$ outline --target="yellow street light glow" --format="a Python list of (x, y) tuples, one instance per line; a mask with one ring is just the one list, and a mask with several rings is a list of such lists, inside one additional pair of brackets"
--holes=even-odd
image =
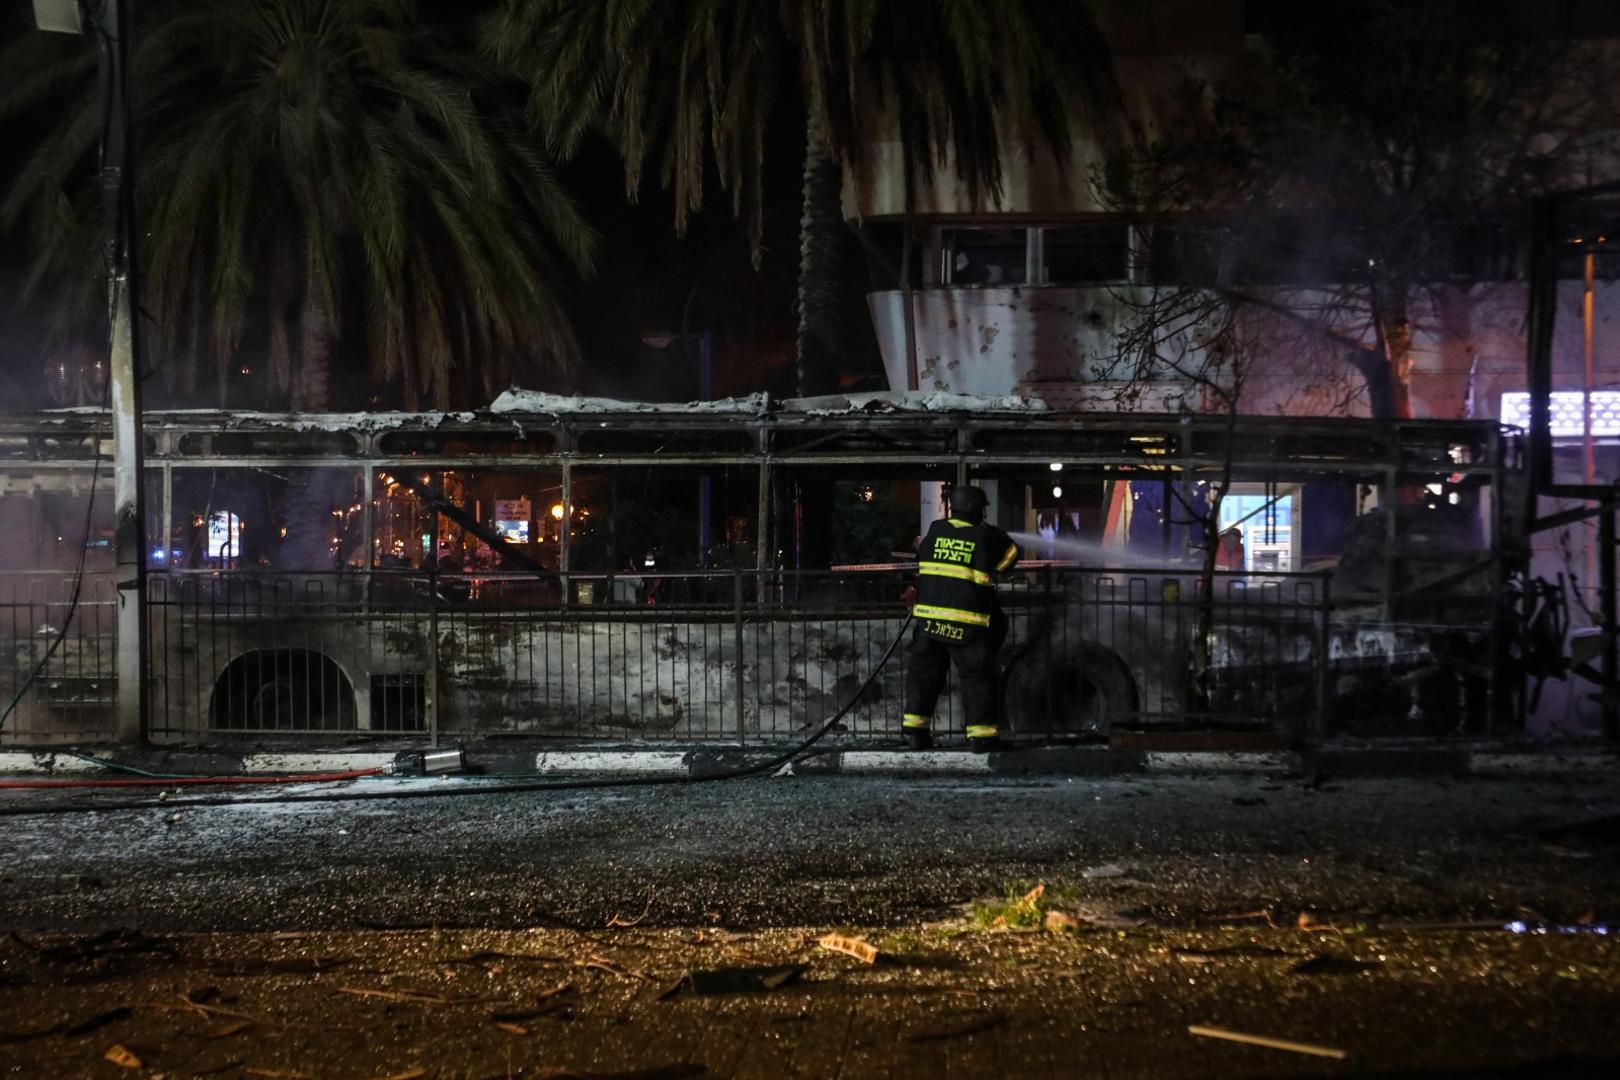
[(552, 517), (556, 520), (561, 521), (564, 515), (564, 508), (562, 503), (555, 503), (551, 508), (550, 512)]

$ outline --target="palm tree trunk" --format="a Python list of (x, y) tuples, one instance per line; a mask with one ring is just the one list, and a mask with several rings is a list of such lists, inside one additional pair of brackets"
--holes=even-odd
[(830, 154), (819, 93), (812, 84), (806, 130), (806, 154), (803, 172), (800, 267), (798, 289), (797, 391), (801, 396), (828, 393), (836, 389), (836, 369), (842, 341), (842, 302), (840, 272), (844, 226), (842, 211), (842, 169)]
[[(337, 526), (331, 511), (349, 502), (352, 474), (345, 470), (312, 468), (291, 470), (283, 493), (281, 522), (287, 530), (274, 560), (278, 569), (300, 571), (331, 570), (335, 564), (332, 541)], [(292, 407), (294, 412), (323, 412), (330, 408), (329, 379), (332, 325), (313, 274), (309, 275), (306, 287), (299, 350), (295, 363), (291, 389)]]
[(301, 331), (300, 349), (292, 381), (292, 407), (294, 412), (323, 412), (330, 408), (329, 377), (332, 328), (330, 319), (312, 279), (306, 294)]
[[(799, 327), (797, 357), (797, 394), (807, 396), (835, 392), (842, 339), (842, 294), (840, 269), (845, 226), (842, 215), (842, 172), (829, 152), (819, 91), (812, 85), (807, 123), (801, 226), (801, 255), (798, 288)], [(835, 494), (833, 483), (824, 477), (808, 474), (795, 478), (796, 510), (793, 516), (795, 537), (793, 567), (821, 569), (828, 565)]]

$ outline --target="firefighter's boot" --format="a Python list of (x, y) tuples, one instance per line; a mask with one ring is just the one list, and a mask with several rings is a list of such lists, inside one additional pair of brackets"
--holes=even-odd
[(986, 753), (1005, 750), (1006, 746), (999, 737), (999, 729), (994, 725), (971, 725), (967, 727), (967, 740), (970, 751), (977, 753)]
[(927, 718), (908, 714), (904, 719), (902, 727), (903, 738), (907, 749), (915, 751), (927, 750), (931, 748), (933, 744)]

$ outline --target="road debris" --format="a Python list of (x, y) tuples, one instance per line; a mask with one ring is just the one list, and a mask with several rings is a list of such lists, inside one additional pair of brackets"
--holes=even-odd
[(80, 1022), (65, 1029), (63, 1033), (70, 1037), (78, 1037), (92, 1032), (116, 1022), (127, 1019), (134, 1015), (134, 1010), (126, 1006), (122, 1006), (95, 1014)]
[(58, 1024), (49, 1027), (20, 1032), (0, 1032), (0, 1046), (24, 1043), (52, 1036), (62, 1031), (62, 1026)]
[(1253, 911), (1223, 914), (1196, 920), (1199, 924), (1222, 924), (1262, 920), (1270, 927), (1276, 928), (1277, 924), (1274, 920), (1274, 914), (1272, 908), (1264, 908)]
[(510, 961), (540, 964), (556, 964), (566, 962), (564, 957), (555, 955), (529, 954), (490, 950), (483, 950), (461, 957), (450, 958), (440, 962), (449, 965), (480, 965), (494, 961)]
[(875, 963), (879, 955), (879, 950), (862, 938), (852, 937), (834, 933), (830, 933), (818, 939), (818, 945), (825, 949), (846, 954), (870, 965)]
[(563, 983), (535, 995), (537, 1003), (534, 1007), (511, 1008), (492, 1011), (489, 1018), (498, 1025), (531, 1020), (565, 1011), (573, 1006), (573, 999), (569, 996), (575, 989), (571, 983)]
[(1004, 901), (974, 901), (971, 907), (975, 923), (982, 928), (993, 929), (1041, 929), (1048, 902), (1045, 898), (1045, 884), (1038, 884), (1019, 895), (1010, 890)]
[(705, 1065), (692, 1063), (681, 1063), (641, 1069), (617, 1072), (588, 1072), (562, 1068), (541, 1068), (533, 1074), (536, 1080), (686, 1080), (703, 1075), (709, 1071)]
[(434, 1005), (445, 1005), (455, 1003), (455, 999), (427, 993), (412, 991), (394, 991), (352, 987), (338, 987), (336, 992), (354, 996), (374, 998), (403, 1003)]
[(1347, 1051), (1327, 1046), (1246, 1033), (1205, 1025), (1188, 1025), (1188, 1034), (1308, 1055), (1343, 1060), (1349, 1055)]
[(1121, 877), (1126, 874), (1126, 869), (1114, 863), (1108, 863), (1088, 868), (1081, 871), (1081, 877), (1088, 880), (1094, 880)]
[(144, 1067), (143, 1059), (122, 1044), (113, 1044), (103, 1054), (104, 1059), (122, 1068), (136, 1070)]
[(581, 961), (576, 961), (576, 966), (585, 970), (596, 970), (615, 975), (650, 982), (656, 981), (640, 971), (617, 964), (598, 955), (592, 955)]
[(733, 967), (689, 972), (685, 981), (695, 995), (706, 996), (740, 993), (751, 993), (776, 990), (794, 981), (808, 968), (806, 964), (769, 966)]
[(1055, 909), (1050, 909), (1045, 912), (1043, 924), (1045, 929), (1055, 931), (1078, 929), (1085, 924), (1080, 919), (1063, 911)]
[(1378, 963), (1358, 960), (1329, 954), (1321, 954), (1294, 965), (1290, 973), (1304, 975), (1330, 975), (1357, 974), (1378, 968)]
[(642, 913), (633, 920), (627, 920), (616, 914), (612, 917), (606, 925), (607, 929), (620, 928), (633, 928), (643, 922), (650, 913), (654, 898), (653, 894), (649, 894), (646, 904)]

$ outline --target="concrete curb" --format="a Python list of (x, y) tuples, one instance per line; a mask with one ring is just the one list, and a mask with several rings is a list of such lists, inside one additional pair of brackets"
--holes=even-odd
[[(922, 777), (1061, 775), (1075, 777), (1131, 775), (1310, 775), (1340, 778), (1442, 776), (1465, 777), (1597, 776), (1620, 773), (1620, 754), (1612, 750), (1469, 750), (1430, 745), (1395, 748), (1320, 748), (1294, 752), (1117, 750), (1100, 747), (1045, 747), (977, 755), (960, 748), (926, 751), (842, 749), (815, 751), (786, 768), (792, 775), (828, 775)], [(579, 777), (710, 776), (768, 762), (783, 751), (773, 747), (629, 748), (606, 747), (542, 750), (474, 746), (467, 750), (469, 765), (484, 775)], [(396, 753), (348, 748), (321, 751), (232, 753), (221, 750), (124, 750), (101, 747), (84, 755), (155, 773), (284, 775), (388, 768)], [(46, 749), (0, 751), (0, 776), (49, 775), (87, 777), (112, 771), (70, 753)]]

